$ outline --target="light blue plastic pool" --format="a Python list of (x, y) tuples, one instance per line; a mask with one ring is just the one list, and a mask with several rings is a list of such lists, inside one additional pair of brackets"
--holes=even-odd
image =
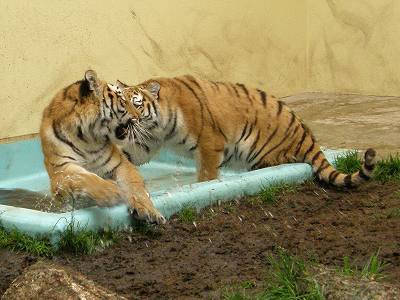
[[(223, 201), (246, 195), (256, 194), (263, 187), (278, 182), (303, 182), (312, 176), (311, 167), (306, 164), (290, 164), (277, 166), (249, 172), (243, 172), (228, 170), (222, 170), (221, 179), (196, 184), (196, 169), (193, 161), (180, 158), (170, 153), (163, 152), (156, 159), (140, 168), (154, 204), (164, 216), (168, 217), (177, 212), (185, 206), (192, 206), (200, 209), (219, 200)], [(113, 228), (127, 225), (131, 223), (126, 206), (120, 205), (110, 208), (92, 207), (57, 213), (40, 211), (35, 209), (4, 205), (6, 199), (0, 199), (0, 223), (7, 228), (16, 228), (31, 235), (40, 234), (49, 234), (55, 237), (73, 220), (94, 230), (108, 226)], [(22, 189), (46, 193), (49, 187), (49, 180), (43, 164), (43, 156), (38, 138), (9, 144), (0, 144), (0, 189)], [(325, 154), (330, 162), (343, 151), (326, 150)], [(31, 207), (23, 204), (18, 206)]]

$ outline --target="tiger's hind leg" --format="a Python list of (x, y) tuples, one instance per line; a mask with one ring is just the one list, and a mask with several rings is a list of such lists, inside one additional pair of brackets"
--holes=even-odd
[(199, 182), (217, 179), (219, 174), (219, 168), (224, 156), (224, 146), (222, 143), (219, 145), (212, 145), (211, 143), (207, 143), (207, 144), (199, 147), (197, 161), (198, 166), (197, 171), (198, 180)]

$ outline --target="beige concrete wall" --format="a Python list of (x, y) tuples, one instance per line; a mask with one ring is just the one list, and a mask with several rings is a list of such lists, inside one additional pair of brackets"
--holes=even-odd
[(106, 80), (113, 81), (118, 78), (127, 82), (134, 83), (152, 76), (171, 76), (188, 73), (212, 79), (239, 81), (263, 87), (279, 96), (301, 92), (306, 84), (305, 70), (306, 56), (305, 40), (306, 32), (306, 0), (218, 0), (155, 0), (151, 1), (139, 0), (100, 1), (96, 0), (64, 1), (44, 0), (40, 1), (22, 0), (0, 0), (0, 63), (1, 69), (0, 88), (0, 139), (38, 132), (42, 110), (57, 90), (81, 78), (86, 69), (93, 68)]
[(106, 80), (113, 81), (118, 78), (129, 83), (134, 83), (153, 76), (171, 76), (188, 73), (211, 79), (238, 81), (262, 87), (278, 96), (282, 96), (307, 91), (344, 92), (384, 95), (400, 95), (400, 1), (388, 0), (204, 0), (132, 0), (102, 1), (90, 0), (60, 1), (0, 0), (0, 86), (0, 139), (34, 133), (38, 131), (42, 110), (57, 90), (82, 77), (86, 69), (93, 68)]
[(400, 1), (396, 0), (308, 0), (307, 36), (307, 81), (306, 90), (311, 91), (346, 92), (381, 95), (400, 95)]

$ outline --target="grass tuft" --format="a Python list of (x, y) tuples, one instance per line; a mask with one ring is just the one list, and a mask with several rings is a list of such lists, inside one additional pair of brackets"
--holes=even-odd
[(320, 300), (324, 299), (323, 293), (321, 288), (315, 280), (310, 279), (310, 275), (306, 272), (308, 267), (305, 262), (289, 255), (285, 250), (280, 249), (278, 253), (277, 257), (269, 256), (268, 260), (271, 266), (270, 276), (265, 279), (266, 286), (263, 291), (255, 293), (250, 296), (247, 295), (245, 287), (241, 286), (241, 289), (231, 290), (224, 294), (223, 299), (230, 300), (245, 300), (249, 299), (268, 300), (288, 299), (311, 300)]
[(362, 267), (361, 271), (356, 267), (353, 266), (350, 262), (349, 257), (345, 256), (343, 259), (343, 267), (339, 270), (343, 275), (350, 276), (354, 276), (371, 279), (375, 279), (383, 276), (382, 273), (386, 265), (387, 264), (379, 259), (379, 249), (376, 253), (372, 254), (367, 263)]
[(343, 266), (340, 270), (341, 273), (346, 276), (352, 276), (357, 271), (351, 266), (350, 261), (348, 256), (345, 256), (343, 259)]
[(392, 182), (399, 182), (400, 180), (400, 154), (396, 154), (394, 155), (390, 155), (382, 160), (378, 161), (373, 174), (375, 179), (383, 183)]
[(226, 289), (225, 290), (223, 294), (222, 299), (229, 300), (244, 300), (257, 299), (248, 295), (247, 294), (247, 290), (255, 289), (256, 285), (255, 281), (251, 280), (247, 280), (242, 282), (237, 285), (230, 287)]
[(44, 236), (35, 238), (21, 232), (16, 229), (11, 230), (7, 230), (0, 225), (0, 248), (6, 248), (10, 249), (14, 251), (22, 251), (30, 253), (36, 256), (40, 256), (49, 257), (53, 256), (55, 251), (48, 238)]
[(237, 291), (226, 291), (223, 295), (222, 299), (227, 300), (248, 300), (252, 298), (247, 297), (244, 292), (236, 290)]
[(373, 254), (363, 268), (361, 272), (361, 276), (365, 278), (372, 279), (383, 276), (382, 275), (382, 273), (386, 265), (384, 262), (383, 262), (378, 258), (379, 254), (379, 249), (377, 252)]
[(337, 170), (343, 173), (350, 174), (360, 170), (362, 166), (361, 158), (360, 157), (358, 151), (353, 150), (349, 150), (351, 151), (348, 151), (342, 155), (336, 157), (335, 160), (333, 164)]
[(276, 203), (281, 195), (293, 192), (297, 191), (296, 190), (296, 186), (295, 184), (291, 184), (280, 182), (270, 186), (266, 186), (262, 188), (260, 192), (259, 191), (258, 196), (264, 203), (268, 203), (271, 204)]
[(304, 261), (295, 258), (291, 256), (284, 250), (279, 250), (278, 256), (277, 258), (270, 256), (269, 259), (273, 271), (270, 285), (261, 299), (298, 299), (311, 300), (324, 299), (320, 286), (314, 281), (309, 278), (306, 269), (306, 265)]
[(177, 213), (178, 220), (184, 223), (191, 223), (195, 221), (197, 214), (197, 212), (195, 208), (188, 206), (184, 207)]
[(400, 208), (395, 208), (391, 210), (387, 216), (388, 219), (396, 219), (400, 218)]
[(72, 253), (76, 255), (79, 254), (91, 254), (97, 250), (99, 250), (109, 246), (114, 243), (119, 239), (119, 235), (117, 232), (110, 229), (106, 229), (98, 232), (87, 230), (86, 226), (82, 226), (73, 219), (67, 226), (65, 231), (60, 234), (60, 240), (58, 244), (58, 250), (60, 251)]
[[(383, 183), (396, 181), (395, 182), (400, 181), (400, 154), (394, 154), (396, 155), (391, 155), (377, 162), (373, 175), (374, 179), (375, 179)], [(337, 157), (333, 163), (337, 170), (344, 173), (351, 174), (361, 169), (362, 165), (362, 162), (358, 152), (353, 150), (347, 152), (343, 155)]]
[(116, 242), (120, 236), (118, 232), (108, 229), (97, 232), (86, 230), (86, 227), (82, 227), (76, 222), (73, 220), (68, 225), (65, 231), (60, 233), (58, 247), (55, 247), (47, 236), (40, 236), (32, 237), (16, 229), (10, 230), (5, 229), (0, 223), (0, 248), (6, 248), (15, 251), (21, 251), (29, 253), (36, 256), (50, 257), (59, 252), (67, 252), (75, 254), (91, 254), (96, 250), (100, 250), (105, 248)]
[(256, 283), (254, 281), (248, 280), (247, 281), (243, 281), (240, 285), (243, 289), (251, 289), (255, 287), (256, 287)]

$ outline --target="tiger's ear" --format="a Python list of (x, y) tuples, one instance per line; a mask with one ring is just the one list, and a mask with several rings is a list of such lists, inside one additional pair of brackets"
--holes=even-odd
[(117, 87), (119, 87), (121, 90), (129, 87), (128, 85), (123, 83), (117, 79), (116, 83)]
[(158, 99), (160, 88), (161, 88), (159, 83), (155, 81), (149, 81), (145, 87), (146, 90), (150, 92), (155, 99)]
[(108, 87), (112, 92), (117, 93), (120, 91), (118, 87), (115, 85), (108, 83), (107, 84)]
[(86, 82), (87, 82), (90, 90), (91, 91), (95, 92), (95, 93), (98, 97), (101, 93), (100, 88), (100, 83), (97, 77), (97, 75), (95, 71), (93, 70), (87, 70), (84, 77)]

